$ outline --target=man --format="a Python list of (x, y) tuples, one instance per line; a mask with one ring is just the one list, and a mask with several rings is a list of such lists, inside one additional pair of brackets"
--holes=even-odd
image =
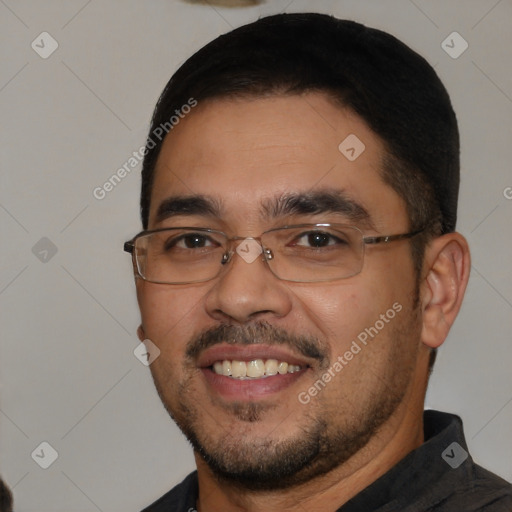
[(469, 276), (470, 260), (467, 242), (455, 229), (459, 174), (459, 145), (456, 118), (443, 85), (427, 62), (389, 34), (320, 14), (295, 14), (267, 17), (216, 39), (185, 62), (166, 86), (153, 116), (142, 173), (141, 211), (144, 231), (124, 246), (132, 253), (142, 322), (137, 334), (147, 347), (153, 378), (162, 402), (193, 446), (198, 470), (146, 510), (151, 511), (433, 511), (512, 511), (511, 485), (473, 463), (467, 452), (459, 417), (423, 409), (426, 386), (437, 348), (443, 343), (460, 307)]

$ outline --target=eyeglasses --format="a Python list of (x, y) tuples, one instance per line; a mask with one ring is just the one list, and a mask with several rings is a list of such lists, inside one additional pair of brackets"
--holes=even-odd
[(142, 232), (124, 244), (124, 251), (131, 253), (136, 274), (146, 281), (164, 284), (191, 284), (209, 281), (217, 277), (231, 260), (236, 251), (248, 264), (258, 259), (266, 263), (271, 272), (281, 280), (304, 283), (330, 281), (353, 277), (362, 271), (366, 245), (383, 244), (411, 238), (422, 232), (424, 228), (410, 233), (381, 236), (364, 236), (360, 228), (341, 224), (303, 224), (271, 229), (256, 237), (229, 237), (223, 232), (207, 228), (183, 227), (164, 228)]

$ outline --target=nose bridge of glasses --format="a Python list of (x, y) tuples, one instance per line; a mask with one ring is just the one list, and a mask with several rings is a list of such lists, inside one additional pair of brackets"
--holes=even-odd
[(274, 255), (271, 249), (266, 247), (263, 243), (261, 237), (250, 237), (237, 236), (228, 238), (224, 253), (222, 257), (221, 264), (226, 264), (230, 262), (234, 254), (236, 253), (247, 263), (253, 263), (261, 255), (262, 262), (267, 262), (273, 259)]

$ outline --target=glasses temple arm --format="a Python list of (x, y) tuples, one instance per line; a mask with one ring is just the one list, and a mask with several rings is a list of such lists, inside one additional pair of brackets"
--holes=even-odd
[(389, 235), (372, 237), (364, 237), (363, 240), (365, 244), (369, 244), (388, 243), (394, 241), (411, 238), (419, 234), (425, 230), (425, 228), (423, 228), (409, 233), (393, 235)]

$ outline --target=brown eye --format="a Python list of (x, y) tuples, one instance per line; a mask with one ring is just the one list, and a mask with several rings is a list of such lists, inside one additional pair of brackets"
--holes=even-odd
[(203, 235), (199, 233), (189, 233), (191, 234), (186, 234), (175, 237), (172, 238), (165, 243), (165, 249), (168, 250), (175, 248), (186, 249), (199, 249), (218, 245), (211, 239), (207, 236)]
[(304, 233), (297, 237), (293, 245), (300, 246), (315, 248), (321, 248), (329, 246), (337, 245), (346, 244), (347, 242), (341, 238), (330, 233), (321, 231), (314, 231), (310, 232)]

